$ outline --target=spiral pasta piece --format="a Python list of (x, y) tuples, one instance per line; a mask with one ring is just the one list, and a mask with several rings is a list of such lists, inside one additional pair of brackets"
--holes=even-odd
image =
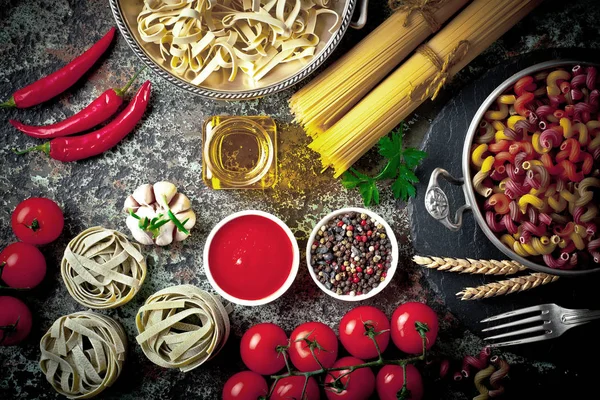
[(145, 278), (147, 269), (145, 259), (141, 253), (139, 244), (131, 243), (122, 233), (100, 227), (92, 227), (82, 232), (69, 242), (64, 254), (61, 264), (61, 274), (67, 290), (76, 301), (84, 306), (95, 309), (104, 309), (118, 307), (130, 301), (140, 288)]
[(178, 368), (184, 372), (194, 369), (213, 357), (221, 350), (230, 334), (230, 326), (228, 314), (232, 309), (231, 305), (223, 306), (219, 298), (192, 285), (181, 285), (171, 287), (161, 290), (149, 297), (137, 313), (136, 322), (138, 333), (136, 340), (149, 360), (158, 365), (165, 368)]
[(63, 316), (56, 320), (40, 341), (41, 358), (39, 364), (48, 381), (57, 392), (71, 399), (86, 399), (94, 397), (113, 384), (119, 376), (125, 359), (127, 342), (126, 335), (120, 324), (110, 317), (92, 312), (77, 312), (69, 315)]

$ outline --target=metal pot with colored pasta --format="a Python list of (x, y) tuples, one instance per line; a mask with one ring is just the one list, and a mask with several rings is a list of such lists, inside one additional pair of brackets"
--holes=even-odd
[(596, 65), (570, 60), (540, 63), (521, 71), (508, 79), (492, 92), (478, 110), (470, 125), (463, 151), (463, 167), (466, 203), (456, 214), (457, 220), (453, 221), (449, 217), (447, 197), (436, 183), (439, 175), (456, 184), (464, 184), (441, 169), (434, 170), (426, 195), (426, 206), (429, 213), (451, 230), (460, 230), (462, 211), (472, 209), (479, 225), (487, 237), (506, 255), (532, 269), (557, 275), (582, 275), (600, 271), (600, 243), (598, 205), (600, 182), (600, 90)]

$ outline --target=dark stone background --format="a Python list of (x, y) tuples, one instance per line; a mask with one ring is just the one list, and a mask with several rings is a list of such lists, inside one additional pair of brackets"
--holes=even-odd
[[(34, 329), (22, 347), (0, 348), (0, 399), (58, 398), (38, 368), (39, 339), (57, 317), (83, 309), (64, 289), (58, 268), (67, 241), (88, 226), (101, 225), (127, 232), (121, 208), (123, 201), (139, 184), (164, 180), (174, 182), (191, 200), (199, 218), (190, 240), (165, 248), (145, 248), (150, 274), (139, 293), (127, 306), (104, 312), (122, 322), (129, 336), (130, 349), (123, 373), (114, 386), (102, 394), (100, 398), (149, 399), (191, 397), (216, 400), (226, 379), (243, 367), (238, 352), (239, 339), (245, 329), (258, 322), (273, 321), (289, 332), (302, 321), (320, 320), (335, 328), (341, 318), (354, 305), (333, 300), (317, 289), (303, 266), (293, 287), (276, 302), (257, 308), (236, 307), (231, 316), (233, 334), (223, 352), (214, 360), (187, 374), (163, 369), (149, 362), (135, 343), (134, 314), (148, 296), (161, 288), (187, 282), (209, 290), (202, 267), (202, 248), (208, 231), (221, 219), (235, 211), (256, 208), (276, 214), (289, 224), (303, 249), (313, 225), (327, 212), (346, 206), (360, 206), (361, 200), (355, 191), (348, 192), (328, 174), (321, 174), (317, 156), (306, 148), (308, 141), (289, 113), (286, 103), (294, 88), (265, 98), (244, 102), (217, 102), (191, 96), (146, 71), (141, 77), (153, 80), (153, 99), (144, 119), (133, 134), (107, 154), (77, 163), (63, 164), (38, 153), (17, 158), (9, 149), (36, 144), (35, 140), (19, 134), (5, 122), (0, 127), (0, 245), (5, 246), (15, 240), (9, 224), (11, 210), (22, 200), (33, 195), (54, 198), (64, 209), (66, 226), (60, 240), (42, 249), (48, 261), (48, 273), (43, 285), (30, 293), (18, 293), (34, 312)], [(59, 68), (100, 37), (114, 23), (107, 2), (99, 0), (91, 1), (0, 0), (0, 97), (7, 98), (15, 90)], [(271, 191), (212, 191), (201, 182), (201, 120), (212, 114), (267, 114), (276, 119), (280, 129), (280, 183)], [(421, 106), (407, 121), (410, 127), (407, 137), (409, 144), (418, 145), (433, 119), (456, 91), (492, 67), (515, 56), (535, 50), (560, 47), (600, 49), (597, 0), (566, 1), (548, 0), (464, 69), (436, 101)], [(449, 307), (455, 295), (431, 277), (438, 272), (423, 271), (410, 262), (413, 251), (410, 235), (409, 215), (403, 203), (393, 200), (388, 190), (383, 191), (380, 205), (372, 208), (392, 225), (400, 244), (401, 254), (398, 273), (383, 294), (363, 303), (379, 306), (389, 315), (399, 303), (412, 300), (427, 302), (437, 311), (441, 322), (440, 340), (436, 352), (459, 360), (465, 353), (474, 354), (482, 347), (481, 333), (464, 323), (464, 314), (469, 312), (469, 303), (461, 310)], [(43, 105), (27, 110), (0, 110), (3, 120), (14, 118), (37, 124), (53, 123), (77, 112), (108, 87), (119, 87), (142, 65), (120, 37), (103, 61), (72, 89)], [(558, 398), (563, 391), (582, 392), (593, 384), (585, 373), (574, 373), (567, 386), (560, 383), (566, 367), (552, 364), (543, 350), (525, 354), (511, 350), (503, 354), (515, 367), (507, 398), (520, 398), (542, 389), (557, 396), (543, 395), (539, 398)], [(349, 32), (331, 60), (336, 58), (381, 22), (388, 13), (384, 0), (373, 0), (369, 8), (370, 22), (362, 32)], [(471, 384), (457, 385), (427, 379), (428, 398), (471, 399), (476, 391)], [(584, 341), (572, 345), (572, 365), (589, 360)], [(514, 296), (482, 302), (478, 307), (493, 303), (491, 310), (510, 309)], [(372, 151), (359, 163), (368, 169), (382, 162)], [(446, 274), (443, 279), (468, 283), (463, 277)], [(595, 340), (591, 324), (584, 337)], [(547, 293), (560, 288), (536, 289)], [(410, 218), (430, 218), (421, 213)]]

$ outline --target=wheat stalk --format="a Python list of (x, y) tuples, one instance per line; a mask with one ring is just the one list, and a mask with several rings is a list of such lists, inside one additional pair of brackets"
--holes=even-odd
[(416, 264), (424, 266), (430, 269), (435, 269), (443, 271), (474, 274), (497, 275), (509, 275), (518, 273), (527, 269), (524, 265), (512, 260), (483, 260), (465, 259), (445, 257), (432, 257), (414, 256), (413, 260)]
[(485, 284), (477, 287), (468, 287), (455, 295), (462, 297), (461, 300), (474, 300), (525, 291), (532, 289), (541, 285), (545, 285), (549, 283), (554, 282), (559, 279), (559, 276), (542, 273), (534, 273), (524, 276), (511, 278), (506, 280)]

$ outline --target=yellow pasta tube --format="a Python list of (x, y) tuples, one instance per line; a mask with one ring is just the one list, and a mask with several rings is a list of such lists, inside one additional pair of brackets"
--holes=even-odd
[(514, 129), (515, 123), (521, 120), (525, 120), (526, 118), (522, 116), (518, 115), (513, 115), (509, 117), (507, 121), (507, 125), (510, 129)]
[(548, 74), (547, 81), (547, 94), (550, 96), (556, 96), (561, 94), (560, 88), (558, 87), (557, 82), (558, 79), (566, 80), (570, 79), (571, 75), (566, 71), (560, 70), (556, 70)]
[(563, 135), (565, 138), (569, 138), (573, 135), (572, 126), (571, 122), (569, 118), (564, 118), (564, 117), (560, 119), (559, 124), (560, 126), (563, 130)]
[(471, 156), (472, 162), (475, 166), (480, 167), (482, 166), (484, 159), (483, 160), (483, 155), (488, 149), (488, 145), (486, 144), (479, 144), (473, 151)]
[(541, 199), (537, 197), (530, 194), (526, 194), (521, 197), (520, 197), (518, 201), (518, 205), (520, 210), (523, 214), (526, 212), (527, 205), (531, 205), (536, 208), (539, 209), (543, 209), (545, 205), (545, 202)]

